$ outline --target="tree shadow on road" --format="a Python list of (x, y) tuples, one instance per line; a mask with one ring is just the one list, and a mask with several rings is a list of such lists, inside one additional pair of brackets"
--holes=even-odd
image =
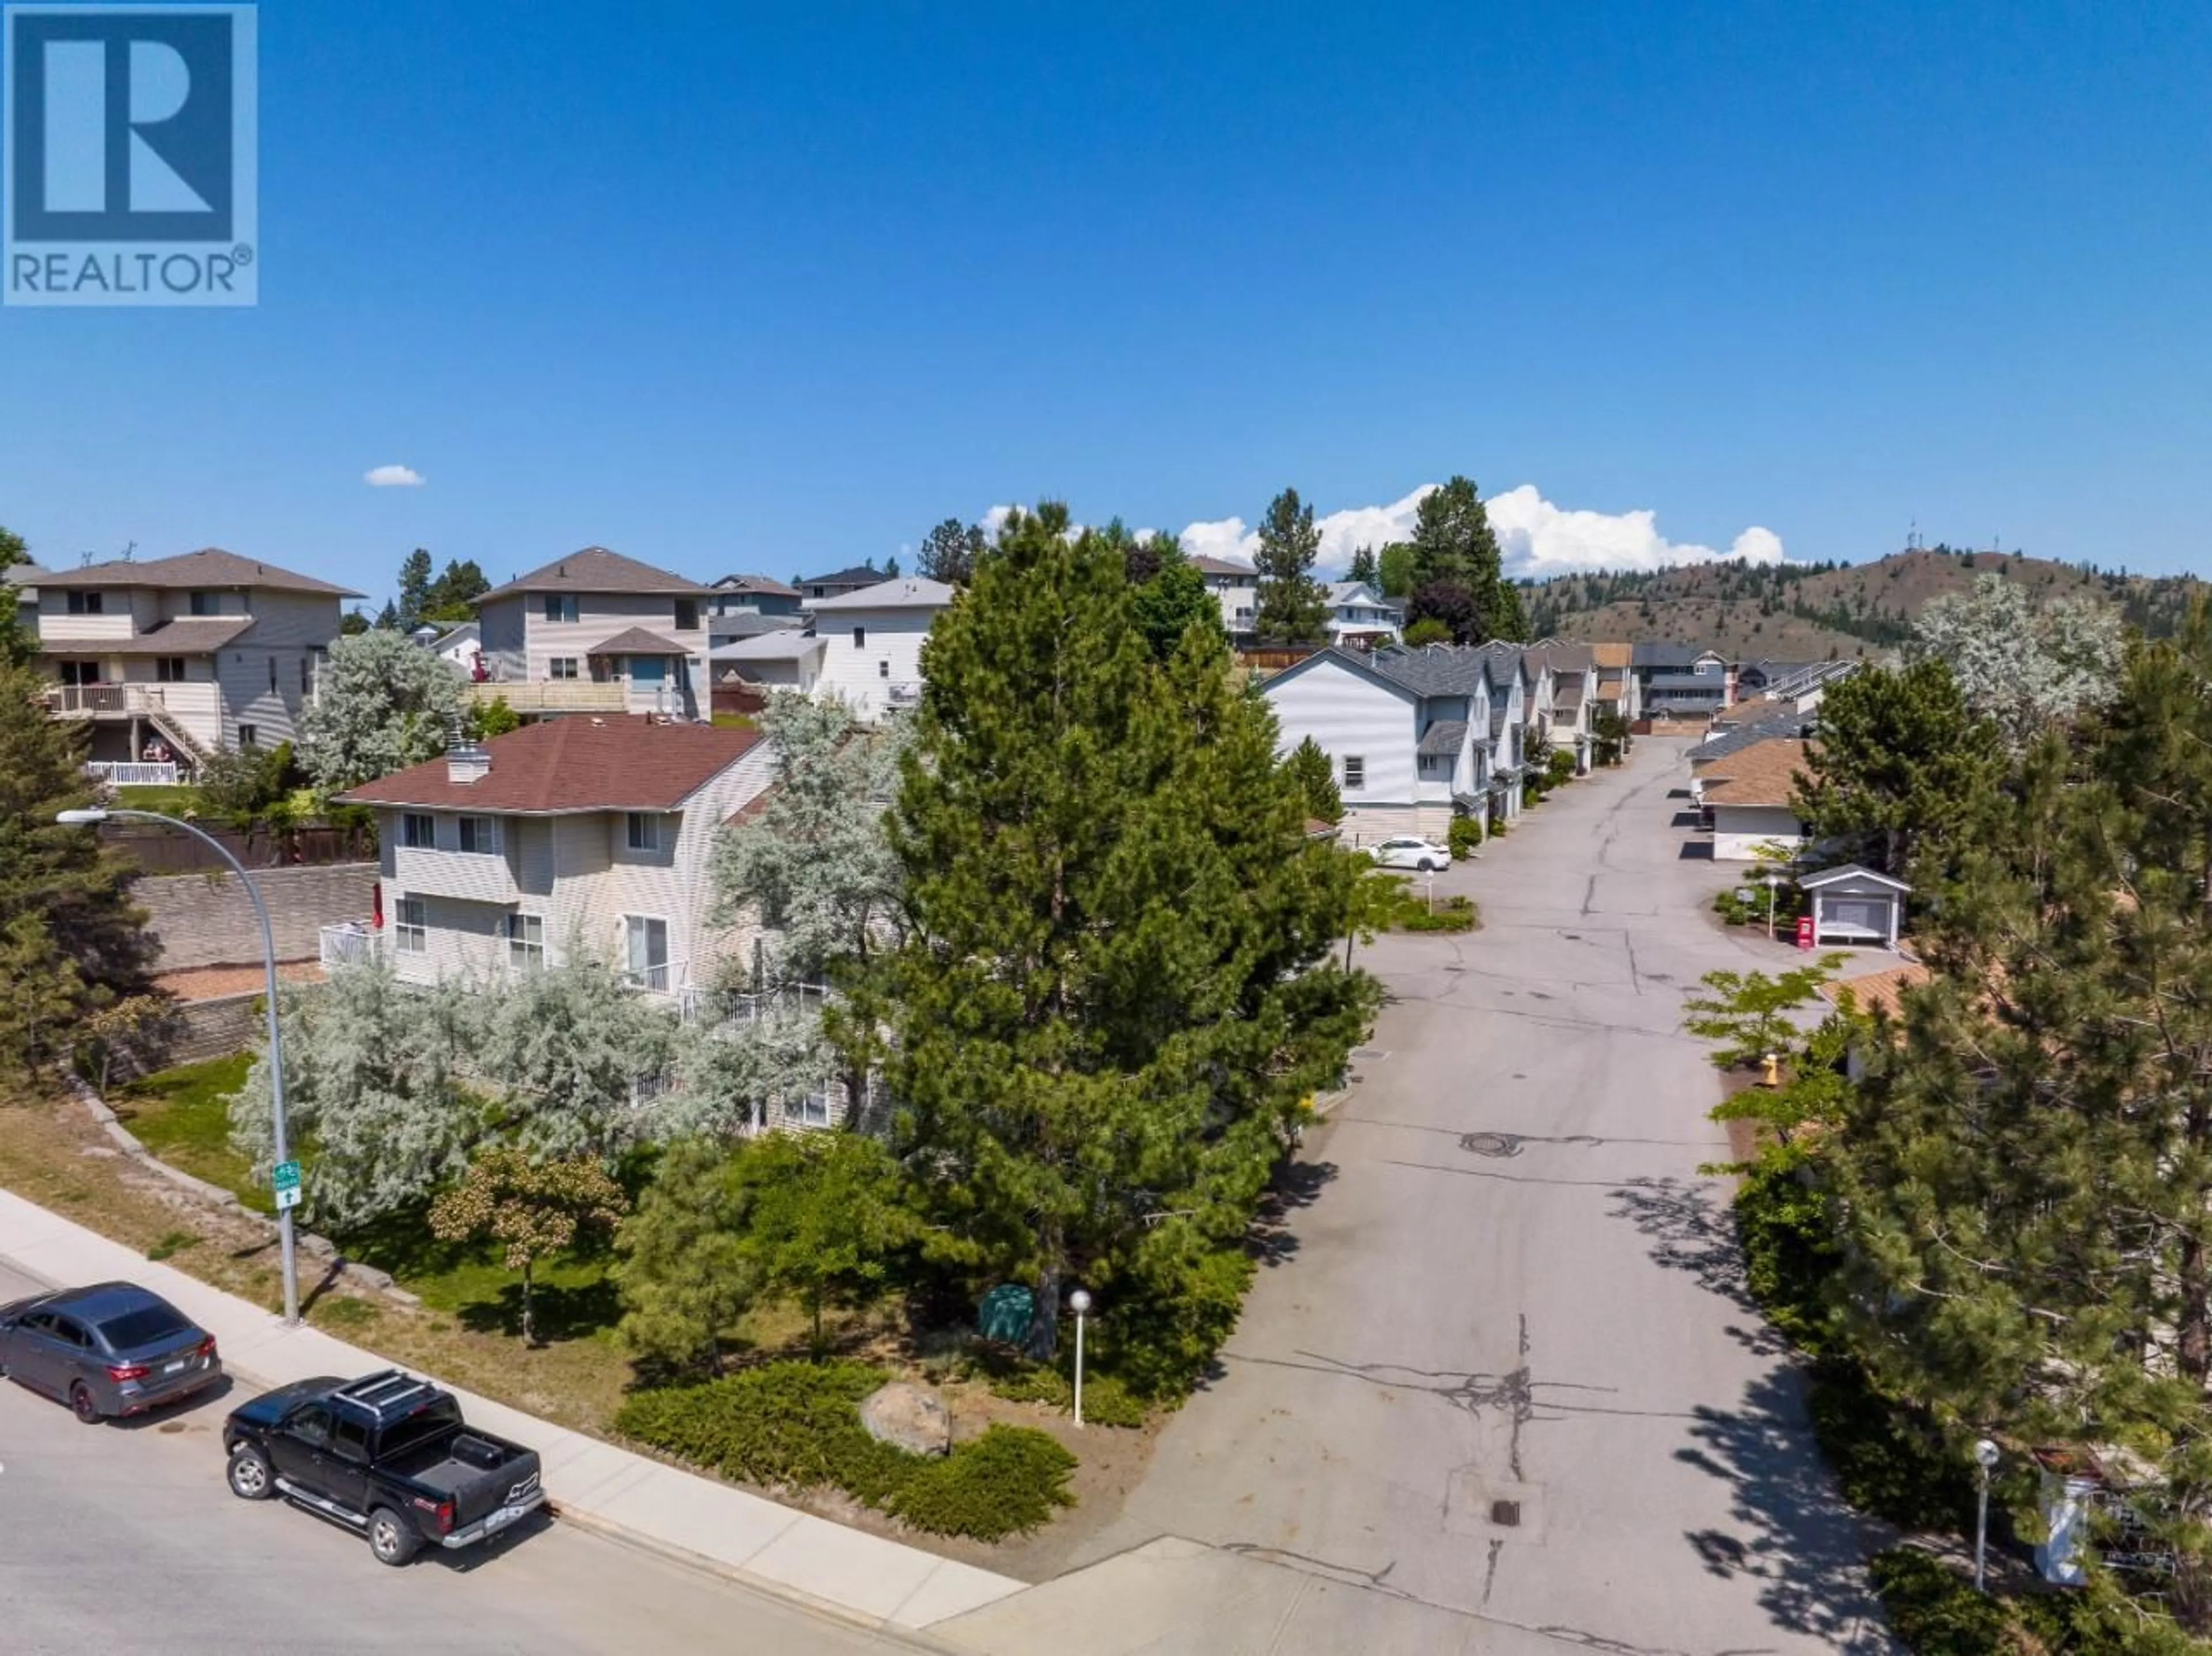
[(1705, 1570), (1720, 1578), (1750, 1576), (1758, 1581), (1759, 1603), (1779, 1627), (1820, 1639), (1835, 1649), (1872, 1653), (1893, 1650), (1862, 1561), (1881, 1541), (1839, 1500), (1805, 1416), (1802, 1377), (1790, 1366), (1753, 1381), (1736, 1410), (1700, 1407), (1690, 1432), (1694, 1444), (1676, 1451), (1675, 1458), (1732, 1484), (1731, 1510), (1740, 1529), (1686, 1531), (1684, 1538)]
[(1617, 1205), (1609, 1216), (1628, 1219), (1650, 1243), (1650, 1257), (1663, 1268), (1691, 1273), (1702, 1287), (1745, 1312), (1746, 1322), (1728, 1327), (1729, 1335), (1756, 1354), (1771, 1357), (1790, 1352), (1789, 1342), (1768, 1325), (1749, 1287), (1732, 1213), (1719, 1202), (1711, 1185), (1668, 1176), (1630, 1180), (1610, 1192)]
[(1256, 1212), (1248, 1233), (1248, 1246), (1257, 1262), (1271, 1267), (1288, 1263), (1299, 1250), (1299, 1239), (1291, 1227), (1293, 1215), (1317, 1201), (1323, 1189), (1338, 1177), (1339, 1166), (1333, 1161), (1313, 1162), (1295, 1159), (1285, 1161), (1278, 1170)]

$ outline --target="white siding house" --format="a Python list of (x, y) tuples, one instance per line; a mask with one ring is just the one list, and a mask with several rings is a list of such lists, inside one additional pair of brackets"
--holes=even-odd
[(1711, 812), (1713, 857), (1717, 861), (1758, 861), (1774, 854), (1795, 854), (1805, 843), (1805, 831), (1791, 804), (1796, 791), (1796, 776), (1804, 768), (1807, 743), (1793, 738), (1783, 737), (1757, 741), (1705, 766), (1695, 789), (1701, 804)]
[(624, 715), (545, 721), (368, 784), (341, 797), (377, 811), (388, 957), (402, 981), (484, 980), (580, 955), (606, 960), (626, 972), (640, 990), (677, 1004), (714, 983), (724, 961), (743, 959), (748, 936), (713, 925), (708, 861), (715, 830), (764, 792), (773, 776), (774, 751), (757, 732)]
[(477, 600), (477, 621), (489, 681), (471, 692), (485, 701), (498, 696), (524, 715), (577, 711), (658, 713), (694, 720), (708, 715), (707, 612), (714, 594), (697, 583), (597, 546), (569, 555), (514, 580)]
[(1325, 592), (1330, 612), (1328, 624), (1328, 642), (1334, 644), (1394, 642), (1402, 628), (1402, 614), (1398, 606), (1364, 582), (1349, 581), (1328, 584)]
[(361, 594), (216, 548), (146, 562), (118, 561), (41, 575), (38, 588), (38, 667), (52, 685), (46, 701), (55, 715), (92, 724), (91, 759), (102, 764), (140, 761), (157, 742), (185, 763), (226, 746), (271, 746), (295, 738), (301, 716), (316, 692), (327, 649), (340, 630), (340, 601)]
[(1189, 560), (1218, 603), (1224, 627), (1233, 640), (1247, 640), (1253, 635), (1256, 618), (1257, 571), (1249, 565), (1200, 554)]
[(1341, 831), (1354, 846), (1412, 831), (1440, 837), (1455, 814), (1486, 815), (1492, 789), (1493, 703), (1490, 676), (1477, 653), (1438, 646), (1419, 651), (1385, 649), (1356, 654), (1330, 648), (1266, 680), (1261, 689), (1278, 720), (1280, 751), (1287, 753), (1309, 737), (1330, 757), (1345, 808)]
[(809, 602), (814, 637), (823, 646), (816, 688), (818, 693), (842, 697), (864, 723), (878, 721), (890, 712), (910, 708), (919, 700), (922, 681), (921, 646), (938, 615), (949, 608), (958, 594), (951, 586), (917, 576), (881, 581), (848, 593)]

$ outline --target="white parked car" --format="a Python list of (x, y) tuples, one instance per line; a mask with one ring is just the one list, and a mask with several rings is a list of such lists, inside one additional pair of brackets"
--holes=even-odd
[(1382, 868), (1429, 872), (1449, 868), (1454, 858), (1447, 847), (1415, 837), (1399, 837), (1385, 840), (1371, 849), (1372, 857)]

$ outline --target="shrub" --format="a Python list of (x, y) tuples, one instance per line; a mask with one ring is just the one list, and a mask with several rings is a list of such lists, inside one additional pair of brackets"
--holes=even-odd
[(1763, 892), (1746, 897), (1739, 887), (1729, 886), (1717, 893), (1712, 905), (1715, 912), (1729, 925), (1736, 926), (1764, 922), (1765, 909)]
[(1974, 1517), (1975, 1489), (1966, 1454), (1949, 1451), (1941, 1432), (1924, 1413), (1881, 1393), (1856, 1363), (1827, 1359), (1814, 1367), (1807, 1406), (1814, 1434), (1844, 1497), (1853, 1507), (1901, 1528), (1957, 1533), (1970, 1531)]
[(1481, 820), (1470, 816), (1455, 816), (1450, 820), (1447, 835), (1447, 846), (1455, 859), (1470, 855), (1481, 843), (1484, 837)]
[(1479, 913), (1471, 899), (1463, 896), (1452, 896), (1432, 912), (1418, 898), (1408, 903), (1398, 922), (1401, 929), (1413, 932), (1465, 932), (1474, 929), (1479, 922)]
[(627, 1399), (615, 1417), (616, 1430), (676, 1457), (764, 1487), (797, 1490), (830, 1486), (927, 1532), (994, 1540), (1042, 1525), (1058, 1507), (1073, 1504), (1065, 1485), (1076, 1461), (1044, 1433), (996, 1427), (941, 1458), (915, 1455), (872, 1438), (860, 1422), (859, 1404), (887, 1379), (884, 1373), (865, 1363), (782, 1361), (701, 1385), (642, 1391)]
[(1066, 1485), (1077, 1458), (1045, 1432), (994, 1423), (982, 1435), (941, 1458), (921, 1460), (889, 1499), (888, 1510), (923, 1532), (994, 1539), (1039, 1528), (1060, 1509), (1075, 1504)]
[[(1023, 1364), (991, 1373), (988, 1385), (994, 1394), (1007, 1401), (1036, 1403), (1055, 1409), (1073, 1411), (1073, 1392), (1071, 1375), (1040, 1364)], [(1146, 1404), (1133, 1395), (1117, 1375), (1095, 1373), (1086, 1368), (1084, 1397), (1085, 1423), (1124, 1428), (1142, 1427), (1150, 1413)]]
[(1899, 1546), (1875, 1554), (1869, 1567), (1892, 1628), (1901, 1642), (1917, 1656), (2009, 1656), (2021, 1647), (2011, 1636), (2015, 1623), (2002, 1601), (1975, 1592), (1971, 1584), (1929, 1554)]

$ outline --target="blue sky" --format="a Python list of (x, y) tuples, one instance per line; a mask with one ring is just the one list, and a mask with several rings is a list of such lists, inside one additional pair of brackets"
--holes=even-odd
[[(1650, 558), (1765, 529), (1796, 558), (1879, 557), (1906, 533), (2155, 570), (2202, 567), (2211, 489), (2212, 11), (2184, 6), (1115, 6), (610, 4), (286, 1), (261, 9), (261, 298), (253, 311), (0, 310), (0, 514), (47, 562), (220, 545), (385, 593), (407, 548), (477, 559), (495, 580), (592, 542), (704, 577), (751, 567), (783, 575), (896, 552), (941, 518), (1048, 496), (1149, 527), (1256, 517), (1285, 483), (1328, 513), (1388, 505), (1456, 471), (1522, 502), (1527, 557)], [(369, 488), (364, 472), (407, 466), (422, 487)]]

